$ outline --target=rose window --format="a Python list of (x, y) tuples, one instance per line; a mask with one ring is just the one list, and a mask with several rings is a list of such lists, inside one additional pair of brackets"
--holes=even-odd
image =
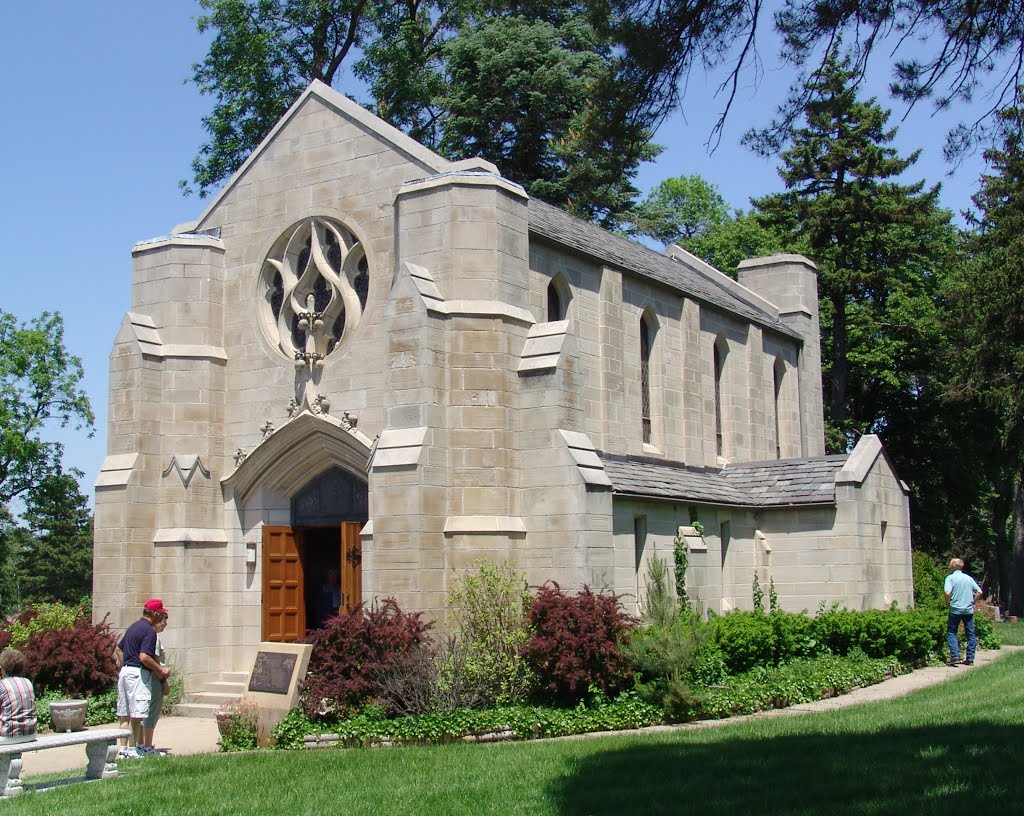
[(353, 332), (360, 322), (367, 300), (369, 277), (368, 261), (363, 247), (350, 231), (332, 219), (314, 217), (303, 221), (277, 241), (265, 262), (261, 273), (264, 325), (272, 342), (299, 367), (320, 367), (325, 358)]

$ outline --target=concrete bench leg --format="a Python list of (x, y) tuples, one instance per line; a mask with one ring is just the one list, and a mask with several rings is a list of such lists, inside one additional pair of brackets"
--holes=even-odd
[(22, 767), (22, 754), (0, 756), (0, 798), (10, 798), (18, 795), (23, 792), (20, 778)]
[(118, 776), (116, 762), (118, 746), (116, 740), (105, 742), (87, 743), (86, 748), (88, 763), (86, 777), (90, 779), (111, 778)]

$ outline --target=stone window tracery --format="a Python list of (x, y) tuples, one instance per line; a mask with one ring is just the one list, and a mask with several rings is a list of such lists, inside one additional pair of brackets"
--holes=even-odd
[(369, 287), (369, 265), (364, 248), (352, 232), (335, 220), (324, 217), (311, 217), (290, 228), (275, 244), (264, 263), (261, 273), (264, 306), (262, 322), (270, 340), (299, 367), (317, 368), (322, 366), (324, 358), (334, 351), (358, 326), (367, 302)]

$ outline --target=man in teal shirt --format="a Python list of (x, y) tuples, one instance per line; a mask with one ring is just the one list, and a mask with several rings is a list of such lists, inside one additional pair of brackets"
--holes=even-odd
[(949, 666), (959, 665), (959, 642), (957, 634), (961, 622), (963, 622), (967, 638), (967, 650), (965, 664), (970, 666), (974, 663), (977, 641), (974, 619), (974, 605), (982, 590), (972, 577), (963, 573), (964, 562), (958, 558), (953, 558), (949, 563), (950, 575), (945, 579), (944, 591), (949, 610), (947, 622), (947, 638), (950, 654)]

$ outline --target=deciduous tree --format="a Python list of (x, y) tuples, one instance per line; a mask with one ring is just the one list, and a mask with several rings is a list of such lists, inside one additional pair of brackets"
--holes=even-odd
[(81, 360), (65, 347), (63, 321), (59, 313), (44, 313), (21, 326), (13, 315), (0, 310), (0, 506), (5, 506), (14, 498), (30, 492), (50, 477), (61, 475), (62, 443), (44, 439), (48, 425), (92, 432), (94, 417), (88, 397), (81, 384), (84, 373)]
[(695, 174), (665, 179), (655, 186), (633, 212), (634, 225), (632, 231), (636, 234), (649, 236), (666, 244), (676, 243), (685, 244), (719, 226), (730, 218), (729, 207), (715, 186), (700, 176)]

